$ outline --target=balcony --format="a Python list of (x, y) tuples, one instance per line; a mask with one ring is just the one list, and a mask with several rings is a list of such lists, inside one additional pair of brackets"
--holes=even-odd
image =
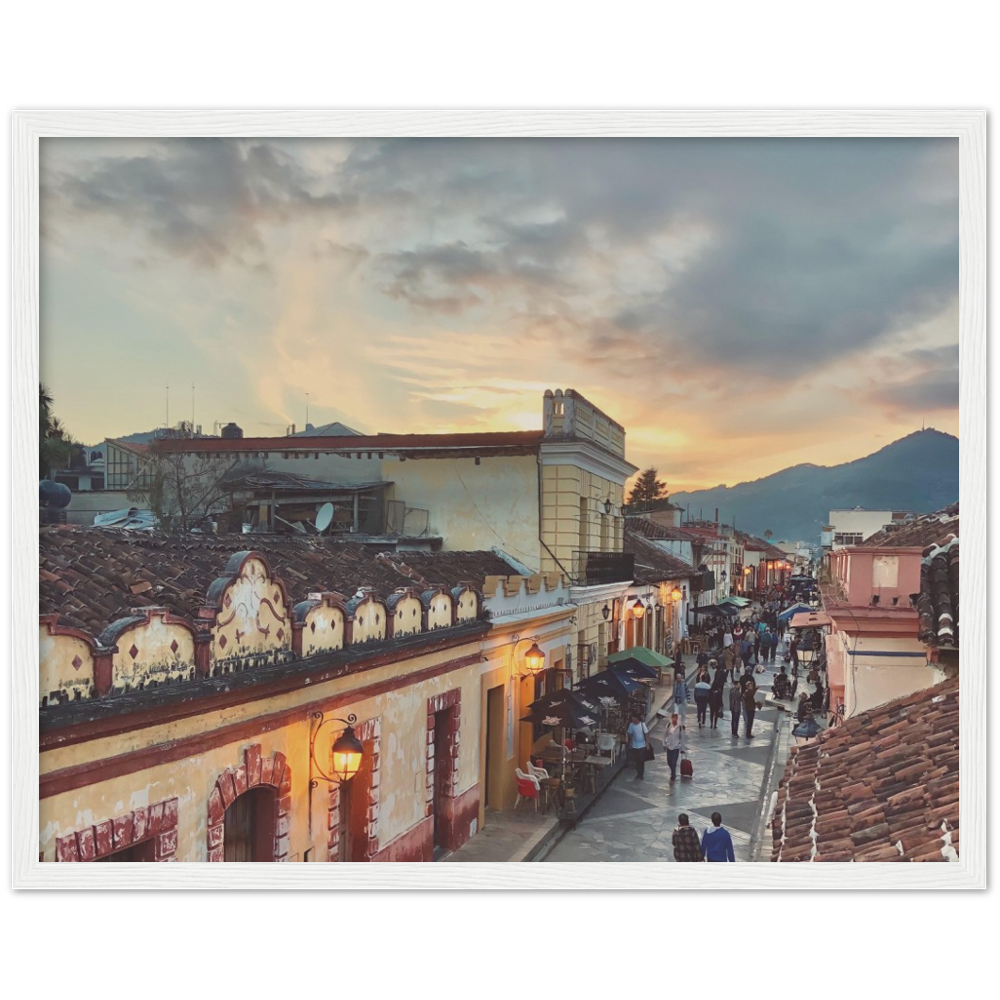
[(574, 551), (572, 569), (574, 582), (578, 586), (591, 586), (631, 581), (634, 577), (634, 553)]

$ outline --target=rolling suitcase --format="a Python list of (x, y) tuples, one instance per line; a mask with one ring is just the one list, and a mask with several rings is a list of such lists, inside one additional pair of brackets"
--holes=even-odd
[(681, 777), (693, 777), (693, 765), (691, 760), (686, 756), (682, 759), (680, 769)]

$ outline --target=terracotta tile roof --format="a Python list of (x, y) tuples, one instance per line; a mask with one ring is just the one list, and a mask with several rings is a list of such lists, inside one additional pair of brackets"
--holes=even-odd
[(628, 515), (625, 520), (626, 532), (654, 539), (690, 541), (702, 541), (702, 536), (679, 527), (674, 527), (661, 525), (644, 516), (638, 515)]
[(772, 861), (946, 861), (959, 859), (959, 718), (958, 677), (870, 710), (825, 733), (807, 745), (795, 748), (780, 784), (773, 824)]
[(59, 614), (60, 624), (78, 627), (96, 636), (110, 623), (134, 613), (134, 609), (163, 605), (175, 614), (191, 619), (205, 603), (207, 592), (215, 579), (223, 575), (228, 560), (234, 552), (250, 549), (263, 553), (275, 575), (283, 580), (293, 601), (303, 601), (311, 591), (336, 591), (350, 597), (362, 586), (374, 588), (383, 598), (399, 587), (437, 583), (450, 587), (470, 581), (480, 588), (486, 574), (509, 575), (517, 571), (491, 552), (449, 553), (435, 558), (433, 578), (426, 563), (421, 571), (409, 576), (398, 556), (371, 552), (358, 544), (335, 542), (327, 539), (266, 536), (167, 535), (157, 532), (136, 532), (54, 525), (40, 528), (40, 614)]
[(626, 522), (623, 545), (624, 551), (635, 556), (634, 579), (637, 584), (652, 584), (667, 580), (686, 579), (700, 574), (688, 563), (663, 550), (655, 542), (640, 534), (633, 533), (630, 529), (629, 518)]
[(917, 610), (920, 616), (919, 639), (930, 646), (958, 648), (959, 644), (959, 541), (957, 534), (941, 544), (931, 545), (924, 550), (921, 567), (921, 589), (917, 601)]
[(491, 551), (450, 551), (433, 553), (419, 552), (398, 552), (381, 554), (379, 558), (389, 561), (404, 580), (422, 587), (439, 585), (448, 588), (460, 583), (469, 583), (481, 591), (488, 576), (517, 576), (519, 572), (502, 558)]
[(882, 530), (864, 540), (862, 547), (878, 546), (907, 547), (924, 547), (938, 543), (951, 534), (958, 535), (959, 521), (959, 503), (957, 502), (943, 509), (919, 516), (910, 521), (905, 521)]

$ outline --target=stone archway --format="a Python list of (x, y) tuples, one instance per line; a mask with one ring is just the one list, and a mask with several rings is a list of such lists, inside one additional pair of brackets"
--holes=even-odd
[(219, 776), (210, 794), (208, 804), (207, 844), (209, 862), (223, 862), (225, 857), (225, 813), (237, 797), (254, 788), (270, 787), (276, 790), (274, 826), (274, 862), (288, 861), (291, 796), (291, 769), (282, 753), (276, 750), (271, 757), (261, 758), (261, 745), (255, 744), (244, 749), (244, 763), (234, 769), (228, 768)]

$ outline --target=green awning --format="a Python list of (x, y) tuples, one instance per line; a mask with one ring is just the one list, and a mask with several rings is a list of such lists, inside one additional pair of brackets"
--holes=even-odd
[(729, 603), (737, 607), (742, 608), (749, 606), (751, 602), (750, 599), (733, 595), (722, 598), (719, 602), (720, 604)]
[(664, 668), (671, 666), (673, 661), (658, 653), (645, 647), (633, 647), (609, 655), (607, 659), (610, 665), (627, 660), (633, 659), (647, 666)]

